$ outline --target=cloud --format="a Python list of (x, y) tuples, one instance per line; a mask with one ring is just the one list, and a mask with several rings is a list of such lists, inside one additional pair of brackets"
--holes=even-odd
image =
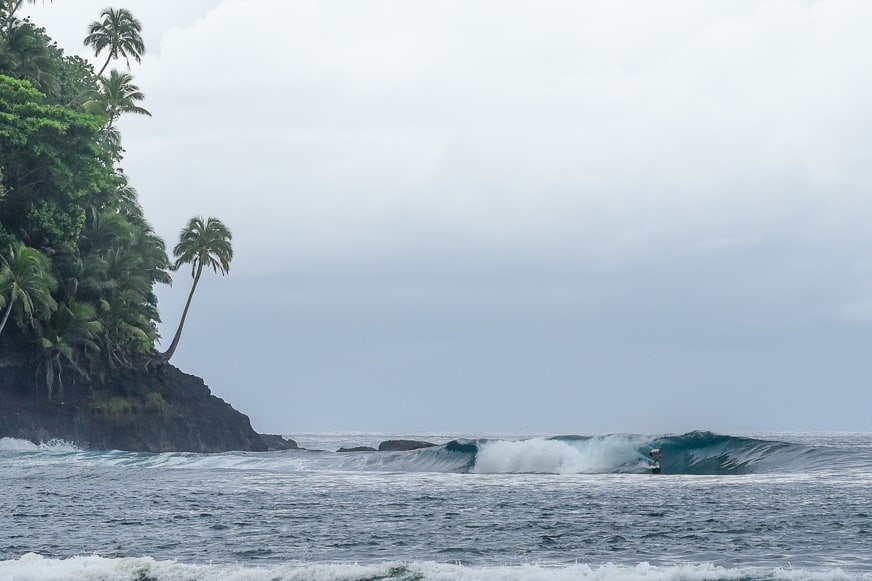
[[(854, 267), (872, 249), (872, 182), (872, 37), (865, 32), (872, 5), (858, 0), (651, 3), (594, 1), (496, 2), (218, 0), (199, 3), (172, 22), (163, 7), (130, 3), (161, 31), (135, 76), (155, 117), (123, 119), (126, 163), (151, 221), (169, 242), (191, 214), (218, 215), (233, 228), (236, 257), (230, 278), (203, 288), (189, 324), (191, 341), (180, 349), (180, 362), (214, 370), (214, 344), (224, 341), (247, 344), (254, 353), (306, 353), (292, 382), (318, 391), (325, 401), (354, 389), (409, 395), (403, 389), (427, 392), (454, 380), (451, 393), (504, 394), (508, 426), (532, 408), (525, 393), (542, 373), (569, 408), (593, 385), (612, 386), (617, 397), (644, 399), (652, 383), (691, 403), (698, 418), (707, 402), (693, 387), (773, 391), (756, 416), (761, 424), (791, 384), (810, 393), (828, 372), (846, 400), (866, 397), (852, 391), (859, 365), (842, 359), (859, 340), (847, 320), (866, 316), (865, 275)], [(165, 320), (173, 321), (183, 290), (161, 290)], [(268, 384), (283, 373), (281, 363), (258, 357)], [(600, 426), (633, 429), (619, 411), (607, 412)], [(748, 406), (724, 407), (722, 418), (739, 417)], [(547, 429), (548, 406), (542, 404), (539, 427)], [(439, 358), (456, 362), (447, 370), (436, 365)], [(809, 399), (829, 409), (822, 394)], [(51, 11), (80, 10), (58, 3)], [(250, 300), (251, 308), (227, 310)]]

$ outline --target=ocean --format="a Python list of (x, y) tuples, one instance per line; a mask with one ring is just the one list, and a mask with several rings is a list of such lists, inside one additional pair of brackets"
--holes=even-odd
[[(305, 434), (288, 434), (306, 450), (224, 454), (92, 452), (59, 441), (39, 446), (14, 439), (0, 439), (0, 579), (5, 580), (358, 580), (724, 580), (872, 579), (872, 433), (785, 433), (729, 435), (695, 431), (682, 435), (609, 435)], [(436, 447), (404, 452), (335, 452), (340, 447), (377, 446), (380, 441), (399, 438), (432, 441)], [(651, 474), (648, 453), (653, 448), (662, 448), (661, 474)]]

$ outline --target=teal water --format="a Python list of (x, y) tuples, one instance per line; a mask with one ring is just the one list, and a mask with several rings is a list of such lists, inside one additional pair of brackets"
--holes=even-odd
[[(289, 434), (310, 450), (207, 455), (85, 452), (64, 444), (40, 446), (13, 440), (0, 440), (0, 579), (637, 579), (872, 579), (872, 434), (767, 434), (740, 437), (698, 432), (663, 436), (458, 437), (450, 434), (414, 434), (408, 437), (439, 443), (437, 447), (409, 452), (335, 453), (341, 446), (372, 445), (397, 434)], [(652, 447), (664, 448), (663, 474), (649, 474), (647, 452)]]

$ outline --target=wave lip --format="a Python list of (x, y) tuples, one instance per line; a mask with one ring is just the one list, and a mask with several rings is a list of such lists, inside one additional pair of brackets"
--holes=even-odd
[(639, 436), (622, 435), (609, 437), (532, 439), (527, 440), (486, 442), (481, 445), (471, 471), (475, 473), (535, 473), (560, 474), (642, 472), (647, 468), (645, 458), (638, 450), (644, 446)]
[(864, 470), (872, 463), (872, 448), (819, 446), (696, 431), (680, 435), (649, 436), (633, 434), (539, 437), (523, 439), (456, 439), (443, 444), (409, 451), (342, 453), (301, 449), (259, 453), (230, 452), (221, 454), (108, 452), (86, 452), (67, 442), (57, 441), (37, 445), (25, 440), (0, 438), (0, 457), (12, 462), (27, 462), (34, 456), (46, 462), (73, 462), (96, 466), (132, 466), (179, 469), (260, 470), (279, 472), (391, 472), (503, 474), (651, 474), (649, 451), (655, 447), (663, 450), (661, 465), (663, 475), (730, 475), (754, 473), (819, 473), (832, 469), (853, 471)]
[(840, 463), (857, 463), (856, 454), (848, 451), (835, 452), (795, 443), (718, 434), (706, 431), (695, 431), (680, 435), (649, 436), (631, 434), (614, 434), (602, 436), (560, 436), (513, 441), (503, 440), (494, 441), (480, 440), (476, 445), (466, 444), (463, 449), (474, 456), (469, 471), (475, 473), (615, 474), (651, 472), (650, 449), (663, 449), (662, 474), (720, 475), (774, 472), (806, 472), (829, 468)]

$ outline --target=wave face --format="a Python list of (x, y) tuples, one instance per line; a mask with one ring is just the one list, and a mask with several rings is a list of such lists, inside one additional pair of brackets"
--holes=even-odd
[(595, 436), (562, 436), (521, 439), (458, 439), (430, 448), (400, 452), (361, 452), (343, 453), (309, 450), (294, 450), (266, 453), (231, 452), (222, 454), (103, 452), (83, 451), (63, 441), (37, 445), (24, 441), (5, 438), (0, 441), (0, 455), (9, 456), (38, 457), (43, 461), (74, 461), (91, 466), (130, 466), (189, 469), (263, 470), (285, 472), (328, 471), (355, 472), (410, 472), (500, 474), (650, 474), (649, 450), (662, 448), (661, 474), (716, 475), (759, 473), (801, 473), (843, 468), (864, 469), (872, 463), (872, 449), (833, 446), (819, 447), (782, 441), (725, 435), (704, 431), (695, 431), (681, 435), (650, 436), (627, 434)]
[(159, 560), (150, 557), (109, 559), (98, 556), (84, 556), (65, 559), (49, 559), (29, 552), (19, 558), (0, 562), (0, 577), (22, 581), (108, 580), (112, 579), (162, 581), (201, 580), (224, 581), (328, 581), (387, 580), (408, 581), (441, 580), (495, 581), (509, 579), (520, 581), (616, 580), (629, 581), (740, 581), (752, 579), (762, 581), (842, 581), (850, 579), (872, 579), (870, 575), (848, 575), (840, 569), (811, 569), (748, 567), (731, 568), (707, 564), (686, 564), (667, 566), (656, 566), (643, 563), (634, 566), (610, 564), (595, 566), (580, 564), (551, 567), (531, 564), (511, 566), (476, 567), (430, 562), (363, 564), (314, 564), (297, 563), (256, 567), (233, 564), (198, 565)]
[(649, 436), (622, 434), (599, 436), (561, 436), (514, 441), (500, 441), (450, 442), (446, 448), (460, 450), (473, 456), (469, 464), (471, 473), (547, 473), (560, 474), (651, 473), (650, 449), (659, 448), (664, 452), (661, 462), (662, 474), (719, 475), (776, 472), (804, 472), (843, 467), (867, 466), (871, 455), (868, 450), (817, 448), (796, 443), (725, 435), (704, 431), (695, 431), (683, 435)]

